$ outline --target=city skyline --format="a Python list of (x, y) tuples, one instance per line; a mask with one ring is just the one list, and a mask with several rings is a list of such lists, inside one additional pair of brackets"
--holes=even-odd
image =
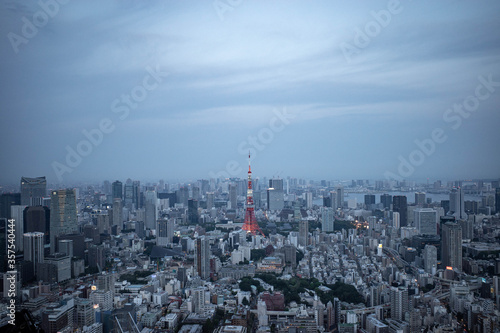
[(225, 172), (232, 177), (245, 178), (246, 155), (252, 150), (252, 164), (260, 175), (306, 178), (313, 174), (320, 179), (435, 179), (498, 178), (500, 166), (495, 143), (500, 141), (499, 116), (495, 106), (500, 105), (499, 39), (498, 2), (372, 1), (352, 4), (324, 1), (313, 4), (297, 2), (240, 2), (222, 6), (216, 3), (112, 2), (61, 3), (47, 7), (46, 2), (26, 4), (5, 1), (0, 8), (2, 40), (0, 50), (0, 68), (5, 79), (0, 95), (4, 105), (0, 130), (9, 141), (0, 148), (1, 184), (17, 183), (20, 177), (46, 175), (48, 183), (62, 184), (105, 179), (207, 179)]

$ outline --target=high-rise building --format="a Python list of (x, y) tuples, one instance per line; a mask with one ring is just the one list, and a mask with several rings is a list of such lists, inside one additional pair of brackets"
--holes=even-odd
[(424, 248), (423, 253), (425, 271), (428, 273), (433, 274), (436, 272), (437, 268), (437, 249), (435, 246), (427, 244)]
[(446, 222), (442, 227), (441, 253), (442, 251), (441, 259), (443, 266), (447, 267), (449, 266), (458, 269), (460, 272), (462, 269), (462, 231), (461, 227), (458, 223)]
[(66, 281), (71, 279), (71, 261), (70, 257), (65, 254), (61, 253), (53, 253), (45, 257), (44, 262), (45, 263), (51, 264), (55, 266), (57, 271), (57, 282)]
[(65, 331), (73, 331), (74, 307), (74, 299), (70, 298), (62, 301), (58, 304), (54, 305), (53, 304), (49, 304), (46, 309), (42, 312), (41, 316), (42, 318), (41, 327), (45, 333), (53, 333)]
[(44, 177), (28, 178), (30, 177), (21, 177), (21, 205), (28, 206), (35, 206), (42, 205), (42, 198), (46, 197), (46, 178)]
[(393, 200), (391, 195), (389, 194), (382, 194), (380, 197), (380, 201), (385, 209), (389, 209), (391, 208), (392, 200)]
[(36, 276), (36, 269), (37, 263), (44, 263), (44, 245), (45, 241), (44, 237), (44, 233), (38, 232), (30, 232), (23, 235), (24, 241), (24, 260), (32, 262), (34, 273)]
[(143, 202), (141, 202), (141, 192), (140, 181), (134, 181), (132, 182), (133, 188), (133, 197), (132, 195), (133, 201), (133, 205), (134, 205), (136, 209), (142, 208), (143, 206)]
[(230, 208), (233, 209), (237, 209), (237, 185), (235, 184), (229, 184), (229, 198)]
[(458, 187), (460, 188), (453, 188), (451, 191), (449, 196), (450, 200), (450, 212), (458, 219), (462, 219), (467, 218), (467, 215), (465, 214), (464, 195), (462, 188)]
[(112, 197), (113, 199), (117, 198), (122, 199), (123, 197), (123, 183), (117, 180), (116, 181), (112, 183)]
[(298, 244), (303, 247), (304, 247), (308, 246), (309, 234), (309, 229), (308, 220), (304, 219), (304, 220), (299, 221), (299, 231)]
[(74, 321), (75, 326), (81, 329), (85, 326), (89, 327), (95, 323), (95, 310), (93, 306), (94, 304), (89, 299), (83, 298), (75, 298)]
[(401, 320), (405, 320), (405, 313), (409, 311), (408, 304), (408, 289), (404, 287), (391, 287), (390, 292), (391, 314), (391, 319)]
[(437, 235), (438, 231), (437, 230), (438, 216), (437, 211), (431, 208), (418, 208), (414, 210), (414, 222), (419, 234), (424, 235)]
[(151, 230), (156, 228), (157, 214), (157, 203), (158, 199), (157, 196), (156, 191), (152, 190), (147, 190), (145, 193), (145, 226), (146, 228)]
[(426, 193), (422, 192), (415, 192), (415, 205), (418, 206), (423, 206), (426, 202)]
[(325, 232), (333, 232), (334, 230), (334, 218), (335, 212), (333, 208), (327, 207), (323, 207), (321, 208), (322, 220), (321, 218), (322, 224), (322, 231)]
[(210, 274), (210, 266), (209, 262), (210, 256), (210, 249), (209, 240), (203, 236), (196, 239), (195, 242), (195, 270), (197, 275), (203, 279), (207, 279)]
[(45, 244), (50, 244), (50, 209), (45, 206), (29, 206), (24, 209), (23, 214), (23, 221), (24, 225), (23, 228), (25, 233), (36, 232), (40, 232), (44, 233)]
[(284, 179), (270, 179), (269, 182), (269, 188), (274, 188), (275, 190), (284, 191), (283, 180)]
[(304, 193), (305, 199), (305, 203), (306, 209), (311, 209), (313, 206), (313, 196), (311, 192), (306, 192)]
[(173, 241), (174, 229), (175, 218), (171, 218), (169, 219), (162, 219), (158, 220), (157, 241), (157, 245), (160, 246), (167, 246), (167, 245), (172, 243)]
[(495, 190), (495, 211), (496, 213), (500, 213), (500, 187), (497, 187)]
[(132, 210), (132, 208), (137, 208), (134, 204), (134, 186), (132, 181), (129, 177), (126, 182), (124, 188), (124, 205), (127, 209)]
[(207, 192), (206, 197), (207, 195), (207, 209), (209, 210), (213, 208), (214, 206), (215, 200), (215, 196), (214, 192)]
[(103, 185), (102, 189), (104, 194), (107, 195), (111, 195), (112, 193), (111, 187), (111, 183), (109, 181), (105, 180), (103, 183)]
[(21, 194), (19, 193), (4, 193), (0, 195), (0, 218), (4, 218), (9, 219), (11, 218), (11, 206), (16, 205), (21, 205)]
[(393, 212), (393, 217), (392, 221), (394, 229), (399, 230), (401, 227), (400, 218), (400, 214), (397, 212)]
[(344, 204), (344, 187), (342, 186), (337, 186), (335, 189), (336, 192), (337, 206), (336, 208), (343, 208)]
[(371, 206), (369, 205), (374, 205), (375, 203), (375, 195), (373, 194), (366, 194), (364, 197), (364, 203), (367, 208)]
[(15, 220), (14, 224), (15, 226), (15, 250), (18, 251), (23, 251), (23, 235), (25, 231), (24, 230), (24, 209), (28, 206), (22, 205), (14, 205), (12, 206), (11, 207), (11, 218)]
[(54, 253), (56, 248), (56, 237), (60, 235), (76, 233), (78, 229), (78, 225), (76, 203), (76, 195), (74, 190), (70, 189), (66, 189), (64, 190), (56, 190), (51, 192), (50, 234), (50, 239), (51, 253)]
[(408, 218), (407, 197), (403, 195), (395, 195), (397, 196), (393, 196), (393, 212), (398, 212), (400, 216), (400, 227), (404, 227), (408, 226)]
[(329, 205), (326, 206), (335, 209), (333, 210), (337, 210), (338, 206), (337, 201), (337, 192), (335, 191), (331, 191), (330, 194), (329, 201)]
[(284, 208), (284, 194), (283, 190), (277, 190), (273, 188), (269, 188), (267, 191), (267, 200), (268, 210), (280, 210)]
[(113, 200), (112, 213), (112, 220), (113, 218), (112, 224), (113, 226), (117, 226), (121, 227), (123, 222), (123, 214), (122, 199), (118, 198), (114, 198)]
[(189, 196), (189, 192), (187, 187), (180, 187), (176, 192), (176, 202), (184, 205), (185, 209), (187, 207), (188, 203)]
[(198, 224), (199, 222), (198, 203), (198, 201), (193, 199), (189, 199), (188, 202), (188, 222), (191, 224)]

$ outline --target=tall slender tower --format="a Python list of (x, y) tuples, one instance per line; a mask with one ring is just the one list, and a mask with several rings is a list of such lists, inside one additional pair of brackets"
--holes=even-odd
[(247, 192), (246, 211), (244, 223), (242, 229), (249, 233), (256, 235), (258, 231), (261, 234), (265, 237), (264, 233), (262, 231), (258, 225), (256, 220), (254, 208), (253, 194), (252, 183), (251, 171), (250, 160), (250, 153), (249, 156), (249, 160), (248, 183)]

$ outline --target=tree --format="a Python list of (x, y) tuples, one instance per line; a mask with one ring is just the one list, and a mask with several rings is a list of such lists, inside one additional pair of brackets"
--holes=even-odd
[(249, 302), (247, 298), (245, 296), (242, 301), (242, 303), (243, 305), (248, 306), (249, 304)]

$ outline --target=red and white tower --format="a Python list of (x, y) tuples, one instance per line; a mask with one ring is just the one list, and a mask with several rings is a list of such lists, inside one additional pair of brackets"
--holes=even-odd
[(266, 237), (258, 225), (256, 220), (254, 208), (253, 194), (252, 183), (251, 171), (250, 160), (250, 153), (249, 155), (249, 160), (248, 181), (247, 194), (246, 207), (246, 211), (244, 223), (242, 229), (251, 234), (255, 235), (259, 232), (262, 236)]

